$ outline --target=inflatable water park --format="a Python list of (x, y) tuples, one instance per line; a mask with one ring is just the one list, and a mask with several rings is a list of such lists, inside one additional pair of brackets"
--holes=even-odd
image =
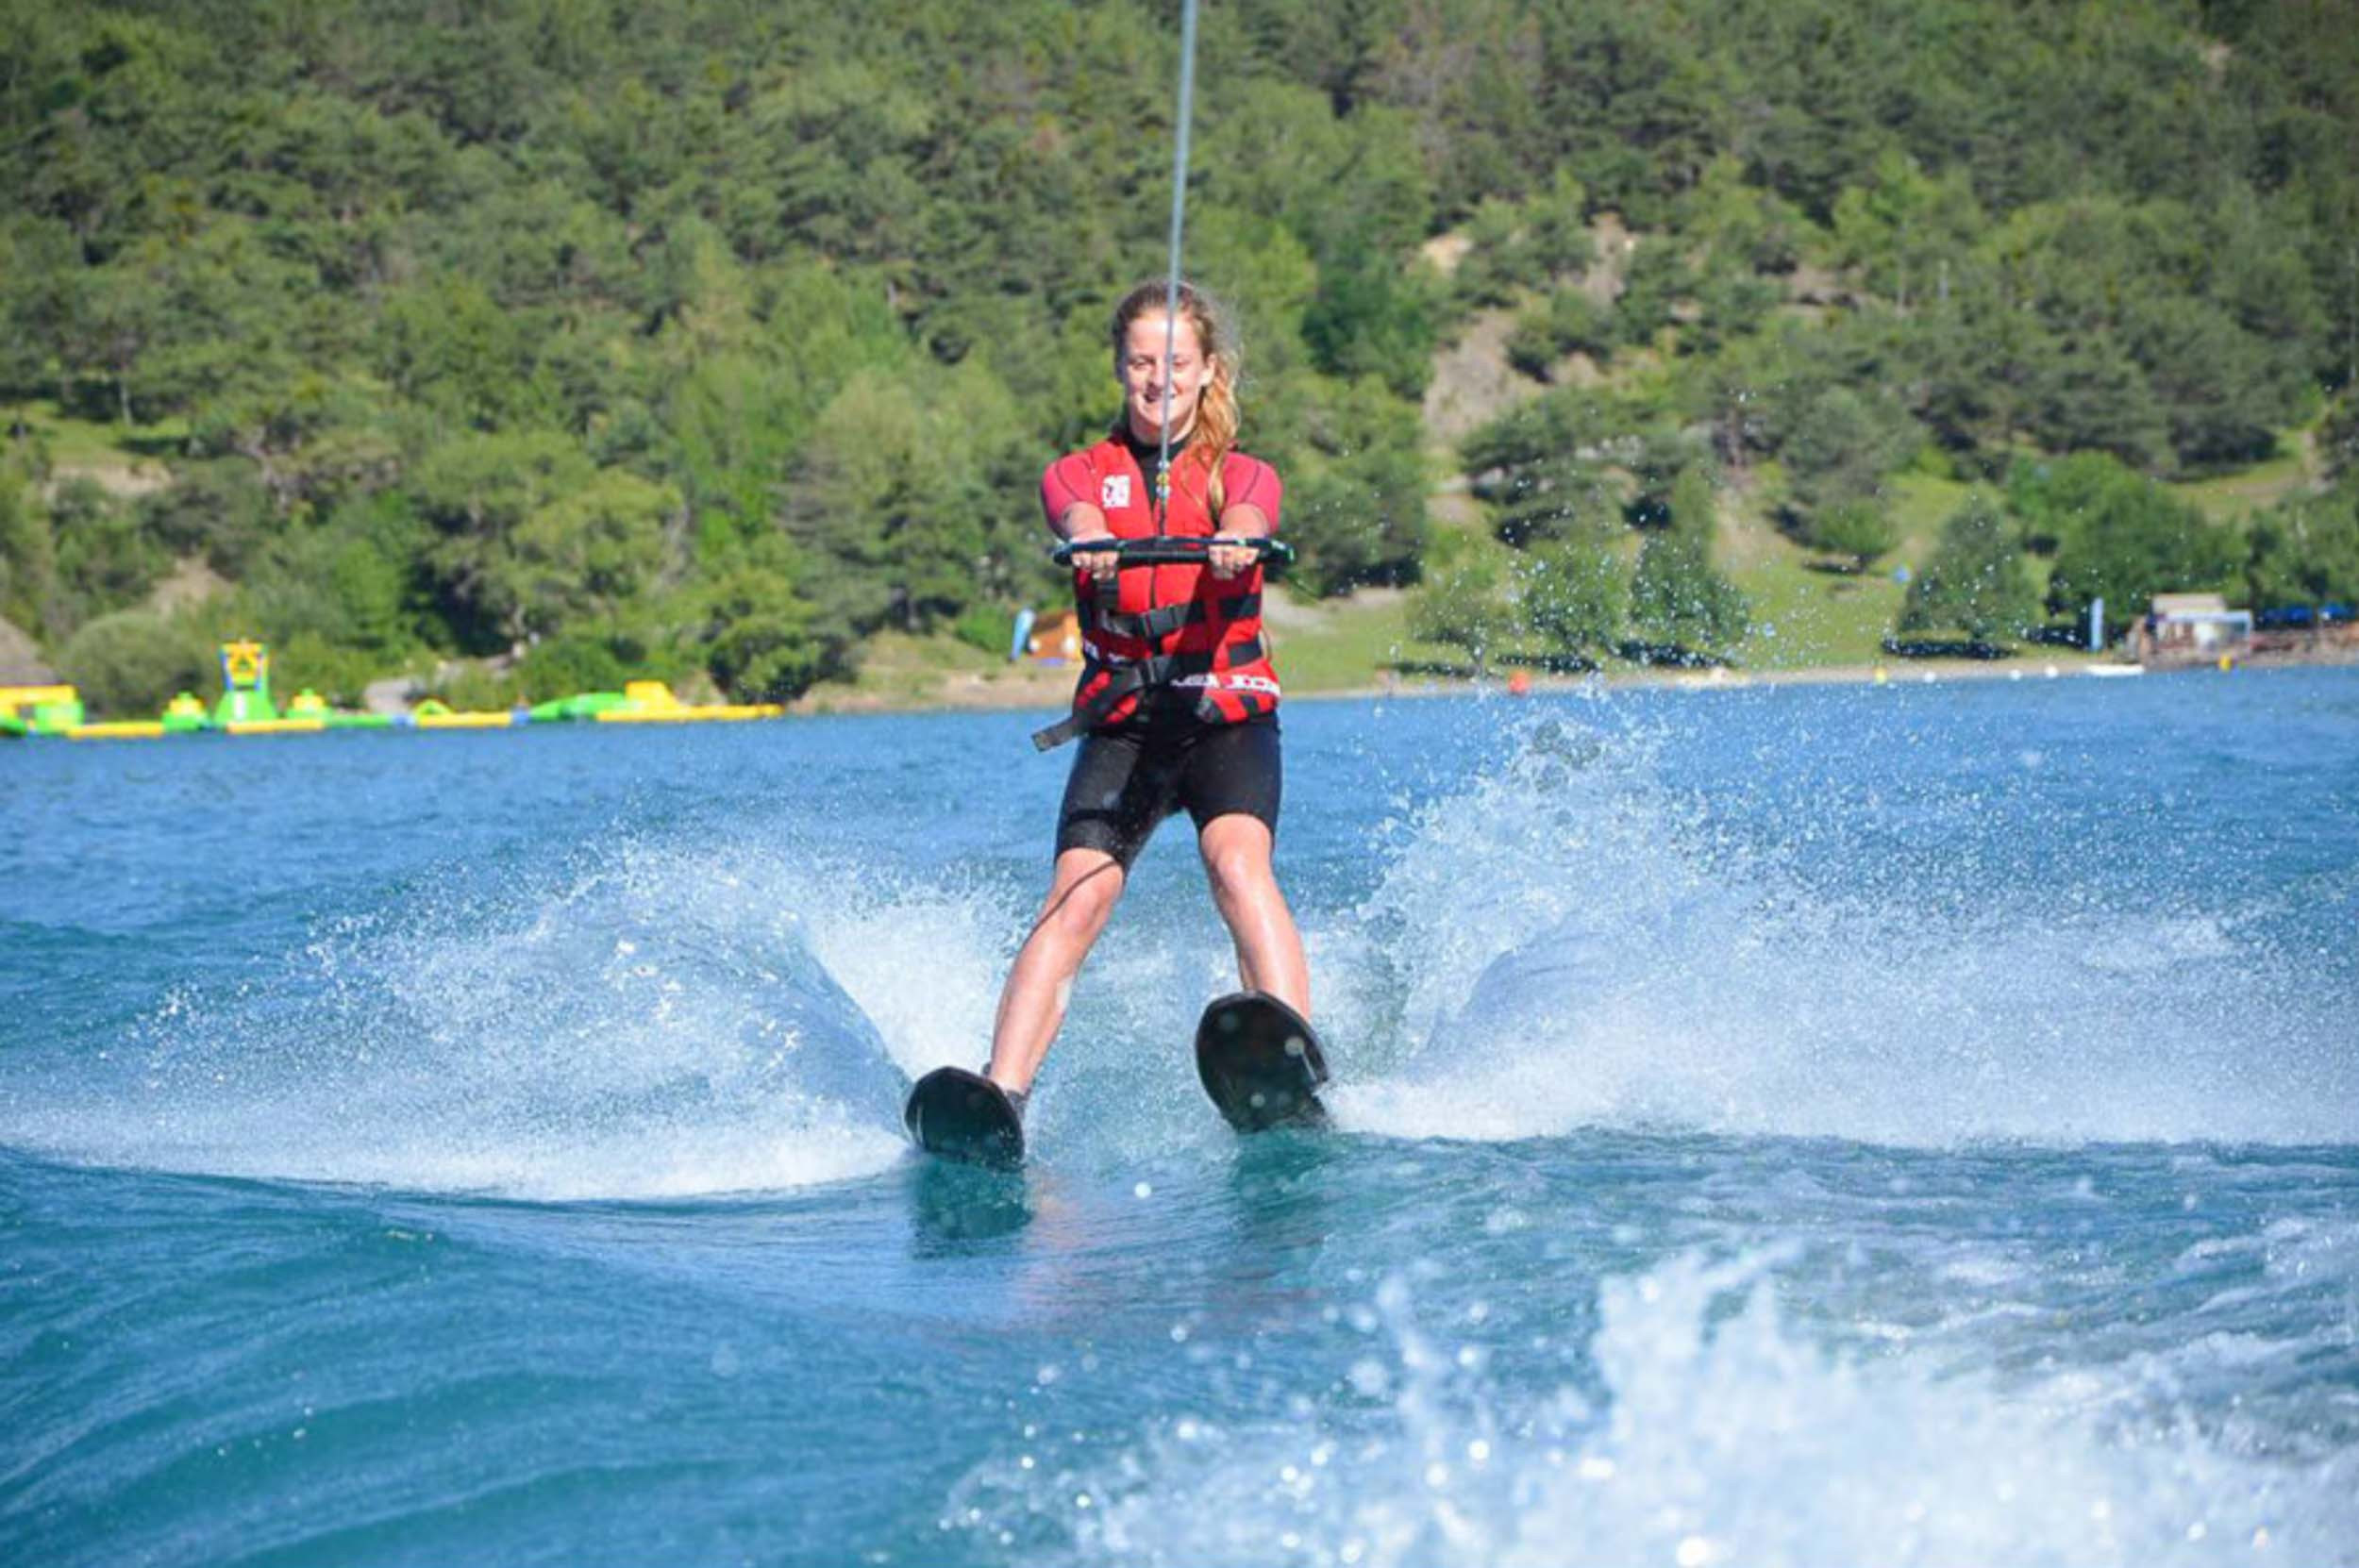
[(556, 722), (629, 725), (741, 722), (781, 717), (786, 709), (779, 704), (687, 704), (660, 680), (629, 681), (621, 692), (593, 692), (504, 709), (457, 710), (432, 697), (399, 714), (334, 709), (317, 691), (303, 688), (282, 707), (273, 698), (269, 650), (264, 643), (241, 639), (219, 646), (222, 693), (209, 707), (193, 692), (182, 691), (156, 719), (90, 723), (78, 691), (72, 685), (0, 687), (0, 738), (53, 737), (77, 741), (142, 740), (202, 734), (254, 736), (320, 733), (334, 730), (506, 729)]

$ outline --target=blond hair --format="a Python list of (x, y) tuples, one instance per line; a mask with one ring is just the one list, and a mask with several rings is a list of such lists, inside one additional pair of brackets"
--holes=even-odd
[[(1193, 438), (1182, 459), (1197, 464), (1204, 473), (1207, 503), (1216, 526), (1225, 500), (1222, 473), (1227, 456), (1234, 447), (1240, 421), (1236, 392), (1240, 351), (1224, 309), (1211, 295), (1191, 283), (1181, 282), (1178, 292), (1179, 310), (1193, 326), (1214, 375), (1199, 398)], [(1125, 295), (1113, 313), (1110, 337), (1118, 362), (1127, 346), (1131, 324), (1149, 310), (1170, 313), (1168, 284), (1159, 279), (1139, 285)]]

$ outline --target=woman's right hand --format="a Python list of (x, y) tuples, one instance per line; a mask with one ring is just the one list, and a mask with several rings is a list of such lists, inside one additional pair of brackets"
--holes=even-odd
[[(1071, 538), (1068, 542), (1070, 549), (1069, 560), (1074, 567), (1088, 574), (1095, 583), (1102, 585), (1114, 583), (1118, 574), (1119, 557), (1115, 546), (1118, 542), (1111, 533)], [(1102, 541), (1108, 547), (1104, 549), (1089, 549), (1087, 545)]]

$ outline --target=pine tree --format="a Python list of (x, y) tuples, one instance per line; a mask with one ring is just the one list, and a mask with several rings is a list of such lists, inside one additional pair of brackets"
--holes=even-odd
[(1711, 553), (1715, 513), (1709, 481), (1698, 469), (1689, 468), (1673, 486), (1670, 525), (1649, 535), (1643, 543), (1631, 589), (1632, 625), (1641, 636), (1678, 661), (1724, 657), (1749, 628), (1749, 607), (1743, 593), (1712, 565)]
[(1978, 491), (1944, 524), (1933, 558), (1912, 581), (1896, 628), (1902, 634), (1955, 629), (1975, 646), (1987, 648), (2019, 637), (2037, 618), (2036, 597), (2017, 542), (1995, 496)]

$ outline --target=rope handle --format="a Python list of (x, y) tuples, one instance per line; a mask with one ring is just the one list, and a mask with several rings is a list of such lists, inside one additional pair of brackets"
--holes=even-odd
[(1238, 538), (1227, 536), (1163, 536), (1129, 540), (1099, 539), (1062, 543), (1051, 552), (1051, 558), (1059, 566), (1071, 566), (1075, 554), (1113, 551), (1120, 567), (1175, 564), (1204, 564), (1213, 545), (1230, 545), (1250, 548), (1260, 562), (1280, 566), (1293, 563), (1297, 553), (1289, 543), (1273, 538)]

